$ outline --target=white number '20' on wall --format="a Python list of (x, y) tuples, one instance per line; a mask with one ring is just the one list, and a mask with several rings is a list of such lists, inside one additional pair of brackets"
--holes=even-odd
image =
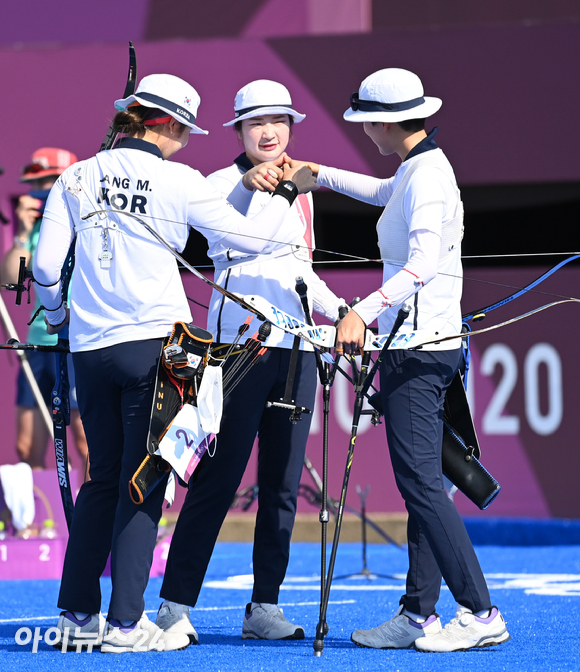
[[(562, 367), (559, 354), (553, 346), (547, 343), (537, 343), (527, 352), (524, 362), (524, 396), (526, 420), (533, 431), (544, 436), (554, 433), (560, 426), (563, 414)], [(502, 371), (500, 380), (482, 417), (482, 430), (486, 435), (517, 435), (520, 429), (520, 417), (504, 412), (518, 380), (518, 366), (516, 356), (510, 347), (501, 343), (497, 343), (484, 350), (480, 365), (480, 373), (486, 376), (491, 376), (499, 365)], [(543, 412), (540, 403), (540, 365), (545, 366), (547, 387), (547, 411)]]

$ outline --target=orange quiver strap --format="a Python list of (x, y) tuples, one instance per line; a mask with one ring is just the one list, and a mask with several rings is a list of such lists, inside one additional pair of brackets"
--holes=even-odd
[[(213, 340), (211, 333), (192, 324), (177, 322), (173, 327), (171, 334), (164, 343), (162, 354), (158, 365), (156, 387), (153, 402), (147, 444), (148, 455), (143, 461), (129, 483), (129, 490), (132, 501), (136, 504), (141, 504), (148, 495), (171, 470), (171, 465), (155, 453), (159, 447), (159, 443), (165, 434), (184, 403), (194, 403), (201, 375), (207, 363), (209, 348)], [(198, 376), (197, 384), (193, 379)]]
[(142, 504), (145, 498), (166, 475), (171, 469), (171, 465), (159, 456), (155, 455), (148, 455), (143, 461), (129, 483), (129, 490), (132, 501), (136, 504)]

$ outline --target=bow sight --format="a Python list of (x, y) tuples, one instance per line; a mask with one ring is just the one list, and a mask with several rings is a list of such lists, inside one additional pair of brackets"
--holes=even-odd
[(10, 291), (16, 291), (16, 305), (21, 305), (22, 296), (23, 292), (27, 292), (28, 296), (28, 305), (31, 301), (30, 294), (31, 283), (34, 281), (32, 273), (26, 266), (26, 261), (25, 257), (20, 257), (20, 262), (17, 283), (7, 283), (1, 286)]

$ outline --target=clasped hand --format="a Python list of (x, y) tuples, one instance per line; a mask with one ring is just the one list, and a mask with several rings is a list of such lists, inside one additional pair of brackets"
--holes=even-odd
[(300, 194), (318, 189), (315, 177), (308, 163), (293, 161), (285, 152), (275, 160), (262, 163), (255, 166), (244, 174), (242, 182), (246, 189), (273, 192), (281, 181), (290, 180), (295, 183)]
[(336, 341), (335, 350), (336, 354), (359, 354), (364, 345), (366, 325), (360, 317), (354, 310), (350, 310), (347, 314), (338, 324), (336, 330)]

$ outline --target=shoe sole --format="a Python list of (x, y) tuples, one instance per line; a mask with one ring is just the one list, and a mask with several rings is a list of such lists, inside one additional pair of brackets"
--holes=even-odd
[(281, 641), (298, 640), (302, 640), (306, 637), (303, 628), (297, 628), (297, 630), (291, 635), (284, 637), (273, 639), (269, 639), (258, 635), (252, 631), (242, 632), (242, 639), (252, 639), (257, 640), (261, 639), (267, 641)]
[(351, 640), (357, 647), (364, 648), (380, 650), (403, 650), (413, 648), (414, 642), (408, 645), (403, 647), (387, 646), (379, 647), (363, 644), (355, 640), (351, 634)]
[(131, 647), (116, 647), (108, 645), (103, 645), (101, 648), (101, 653), (111, 653), (115, 654), (128, 653), (139, 653), (160, 652), (177, 651), (184, 650), (188, 648), (189, 644), (175, 649), (155, 649), (157, 648), (149, 649), (143, 648), (135, 649)]
[(190, 645), (195, 645), (199, 644), (199, 639), (198, 635), (190, 632), (176, 631), (172, 631), (171, 628), (166, 629), (162, 627), (156, 623), (156, 625), (167, 634), (171, 635), (180, 634), (187, 635), (190, 641)]
[[(92, 644), (84, 640), (81, 645), (81, 651), (89, 648), (96, 649), (100, 649), (102, 645), (100, 642)], [(77, 651), (77, 646), (72, 644), (68, 644), (65, 650), (71, 652)], [(53, 644), (52, 646), (55, 650), (62, 651), (62, 643), (60, 644)]]
[[(177, 629), (172, 631), (172, 627), (182, 624), (179, 622), (174, 622), (170, 625), (163, 625), (163, 620), (161, 623), (156, 621), (156, 625), (167, 634), (184, 634), (188, 636), (190, 641), (190, 645), (199, 645), (199, 636), (195, 632), (185, 632), (182, 630)], [(189, 627), (193, 628), (193, 624), (189, 623)]]
[[(155, 649), (140, 648), (136, 649), (132, 647), (124, 646), (103, 645), (101, 648), (101, 653), (110, 653), (114, 654), (131, 653), (147, 653), (151, 651), (159, 651), (159, 649)], [(160, 650), (164, 651), (165, 649)]]
[(479, 648), (484, 648), (499, 645), (508, 641), (512, 638), (507, 631), (505, 631), (499, 635), (482, 639), (479, 642), (468, 647), (454, 649), (447, 651), (441, 651), (425, 649), (420, 649), (416, 647), (416, 651), (428, 653), (443, 653), (464, 652)]

